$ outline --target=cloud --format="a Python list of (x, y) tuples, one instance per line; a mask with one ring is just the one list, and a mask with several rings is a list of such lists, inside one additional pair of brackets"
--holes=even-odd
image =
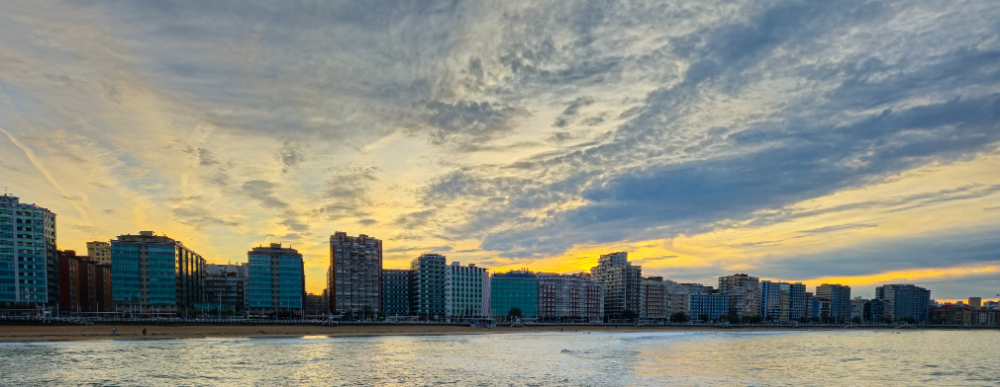
[(498, 138), (512, 129), (512, 120), (519, 114), (519, 110), (511, 106), (499, 103), (468, 101), (459, 101), (451, 104), (438, 101), (426, 103), (425, 107), (429, 114), (426, 120), (432, 143), (440, 145), (451, 142), (480, 142)]
[(257, 200), (266, 208), (284, 208), (288, 207), (288, 204), (276, 197), (274, 191), (277, 186), (276, 184), (263, 180), (253, 180), (245, 182), (242, 186), (242, 191), (253, 199)]
[(858, 229), (878, 227), (878, 225), (872, 224), (843, 224), (839, 225), (829, 226), (817, 228), (807, 230), (799, 231), (801, 233), (815, 234)]
[(195, 206), (176, 207), (170, 212), (176, 220), (197, 230), (203, 230), (209, 226), (217, 226), (236, 227), (241, 224), (237, 222), (224, 220), (214, 215), (207, 209)]

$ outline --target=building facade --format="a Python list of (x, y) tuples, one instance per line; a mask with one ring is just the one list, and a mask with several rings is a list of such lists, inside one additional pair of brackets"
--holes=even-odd
[(491, 308), (490, 316), (507, 316), (512, 309), (516, 307), (522, 311), (522, 316), (526, 318), (538, 318), (538, 275), (526, 270), (513, 270), (506, 273), (494, 273), (491, 278)]
[(691, 294), (690, 299), (689, 314), (691, 319), (695, 319), (706, 322), (709, 321), (717, 321), (721, 318), (729, 315), (731, 308), (731, 298), (729, 295), (717, 294)]
[(446, 268), (446, 257), (438, 254), (426, 253), (411, 261), (411, 269), (413, 273), (411, 281), (411, 311), (417, 315), (430, 319), (435, 317), (439, 318), (446, 316), (447, 304), (446, 300), (449, 272)]
[(626, 310), (639, 314), (642, 308), (642, 281), (641, 266), (634, 266), (627, 260), (627, 252), (618, 252), (610, 254), (601, 255), (598, 262), (598, 266), (591, 268), (591, 274), (594, 279), (603, 283), (605, 292), (604, 307), (605, 316), (612, 318), (621, 318)]
[(890, 318), (894, 321), (901, 320), (907, 318), (912, 318), (919, 322), (927, 321), (929, 317), (930, 299), (930, 290), (911, 284), (893, 284), (891, 285), (884, 285), (876, 288), (876, 298), (883, 301), (886, 305), (885, 311), (886, 317)]
[(851, 289), (849, 286), (837, 284), (822, 284), (816, 288), (816, 297), (822, 301), (826, 300), (830, 302), (830, 311), (829, 316), (821, 315), (821, 317), (831, 317), (836, 323), (845, 323), (850, 321), (851, 317)]
[(591, 275), (582, 273), (565, 275), (550, 273), (541, 273), (537, 275), (538, 287), (538, 317), (546, 321), (576, 321), (583, 322), (600, 321), (603, 317), (603, 307), (604, 287), (602, 283), (593, 279)]
[(386, 316), (411, 316), (411, 304), (412, 294), (411, 290), (412, 270), (388, 269), (383, 271), (382, 278), (382, 312)]
[(759, 279), (745, 274), (735, 274), (730, 276), (724, 276), (719, 278), (719, 290), (720, 294), (728, 296), (731, 304), (729, 314), (738, 317), (747, 317), (758, 316), (760, 312), (760, 288)]
[(77, 256), (74, 250), (68, 250), (59, 252), (59, 308), (62, 314), (75, 312), (92, 313), (113, 311), (114, 307), (111, 292), (111, 266), (100, 264), (86, 256)]
[(248, 308), (248, 291), (249, 266), (246, 262), (240, 264), (228, 265), (210, 264), (206, 265), (205, 289), (206, 293), (205, 301), (206, 307), (202, 310), (209, 311), (220, 309), (224, 312), (230, 312), (236, 314), (243, 314)]
[(111, 245), (109, 242), (97, 241), (86, 242), (88, 255), (93, 260), (104, 265), (111, 265)]
[(362, 234), (356, 237), (352, 237), (343, 232), (336, 232), (330, 239), (330, 253), (331, 258), (327, 281), (329, 292), (330, 312), (334, 314), (359, 313), (366, 311), (381, 313), (382, 268), (382, 241)]
[(18, 197), (5, 194), (0, 196), (0, 305), (18, 306), (40, 305), (57, 306), (59, 295), (59, 261), (56, 246), (56, 215), (47, 209), (33, 204), (20, 203)]
[(305, 306), (305, 281), (303, 259), (302, 255), (295, 249), (283, 247), (280, 243), (272, 243), (267, 247), (256, 247), (248, 252), (248, 261), (249, 275), (247, 283), (248, 289), (248, 305), (251, 313), (301, 313)]
[(806, 298), (805, 285), (800, 283), (794, 283), (767, 281), (760, 281), (759, 311), (759, 316), (767, 320), (782, 322), (796, 321), (802, 318), (806, 313)]
[(863, 309), (863, 321), (867, 323), (880, 323), (884, 321), (885, 317), (885, 303), (881, 300), (876, 299), (872, 300), (866, 300)]
[(137, 235), (122, 235), (112, 242), (112, 289), (116, 311), (134, 313), (183, 313), (186, 317), (188, 308), (204, 301), (204, 285), (205, 259), (180, 242), (165, 236), (158, 236), (150, 231), (142, 231)]
[(452, 262), (446, 269), (447, 284), (445, 297), (446, 315), (460, 317), (480, 317), (489, 316), (490, 294), (490, 278), (486, 269), (472, 264), (461, 266), (459, 262)]

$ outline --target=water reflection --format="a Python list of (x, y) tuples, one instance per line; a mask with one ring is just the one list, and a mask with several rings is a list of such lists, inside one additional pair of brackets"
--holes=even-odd
[(739, 333), (572, 333), (463, 336), (333, 338), (310, 336), (299, 338), (65, 342), (0, 344), (0, 385), (141, 385), (145, 386), (288, 385), (379, 385), (400, 386), (442, 384), (497, 386), (520, 385), (894, 385), (995, 385), (999, 384), (1000, 332), (885, 332), (829, 331), (823, 332)]

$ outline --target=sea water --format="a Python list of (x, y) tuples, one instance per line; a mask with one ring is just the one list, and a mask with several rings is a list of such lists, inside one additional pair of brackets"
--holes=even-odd
[(562, 333), (334, 338), (322, 337), (276, 338), (119, 340), (65, 342), (0, 342), (0, 386), (80, 385), (97, 386), (261, 386), (284, 385), (332, 386), (438, 386), (650, 386), (673, 385), (716, 386), (886, 386), (949, 385), (1000, 386), (1000, 331), (905, 331), (681, 332), (617, 333), (600, 330), (588, 331)]

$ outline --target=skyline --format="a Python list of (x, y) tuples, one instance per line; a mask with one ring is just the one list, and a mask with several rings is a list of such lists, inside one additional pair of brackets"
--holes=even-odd
[(246, 251), (266, 241), (292, 244), (305, 256), (307, 292), (321, 292), (329, 260), (329, 236), (338, 230), (383, 239), (385, 268), (402, 268), (423, 251), (501, 271), (523, 267), (556, 272), (587, 271), (603, 253), (625, 249), (646, 275), (710, 284), (719, 276), (744, 271), (768, 280), (843, 283), (861, 291), (886, 283), (915, 283), (933, 290), (935, 299), (993, 298), (1000, 290), (1000, 13), (990, 2), (846, 2), (834, 4), (778, 1), (752, 2), (550, 4), (539, 2), (469, 3), (308, 4), (295, 11), (248, 3), (238, 7), (214, 4), (0, 4), (0, 183), (25, 201), (58, 213), (59, 249), (85, 250), (85, 243), (149, 229), (178, 239), (213, 263), (246, 262)]

